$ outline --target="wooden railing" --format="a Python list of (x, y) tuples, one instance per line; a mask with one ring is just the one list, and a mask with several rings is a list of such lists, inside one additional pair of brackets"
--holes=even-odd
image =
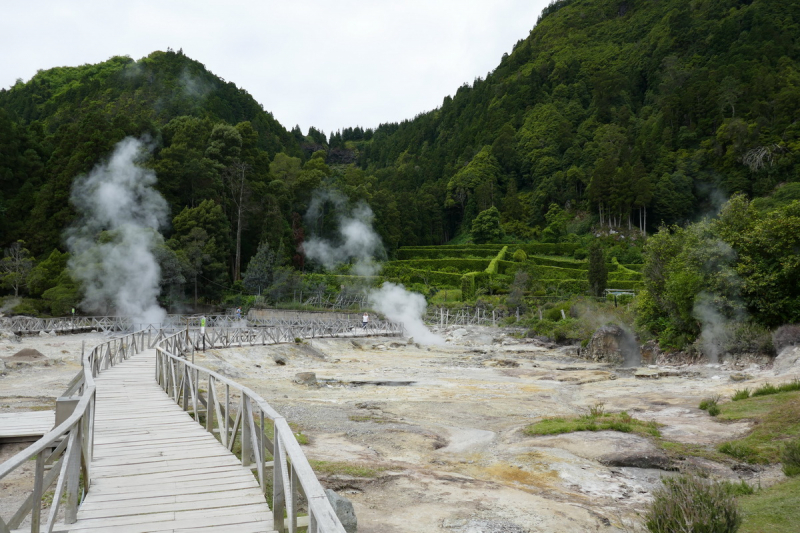
[[(32, 493), (26, 498), (10, 519), (5, 520), (0, 516), (0, 533), (8, 533), (19, 526), (30, 514), (30, 529), (31, 533), (52, 532), (62, 500), (65, 494), (65, 523), (70, 524), (76, 521), (79, 501), (91, 485), (91, 461), (93, 453), (95, 401), (96, 388), (94, 378), (102, 371), (143, 350), (148, 340), (153, 344), (162, 338), (145, 331), (110, 340), (97, 346), (82, 360), (83, 368), (72, 380), (61, 398), (78, 399), (72, 414), (60, 424), (33, 444), (0, 465), (0, 480), (35, 458)], [(56, 486), (44, 525), (42, 525), (43, 496), (55, 482)]]
[(360, 314), (324, 313), (292, 313), (288, 312), (269, 317), (237, 319), (235, 315), (222, 314), (218, 315), (168, 315), (162, 323), (140, 323), (125, 317), (102, 316), (94, 317), (81, 317), (37, 318), (20, 316), (10, 317), (0, 317), (0, 328), (22, 334), (37, 333), (41, 331), (63, 333), (68, 333), (95, 330), (103, 332), (128, 332), (149, 329), (155, 331), (189, 327), (200, 327), (204, 318), (208, 328), (222, 328), (253, 327), (257, 328), (278, 326), (289, 327), (314, 327), (320, 330), (333, 324), (344, 327), (360, 326)]
[[(301, 327), (284, 327), (228, 329), (185, 330), (167, 337), (156, 345), (157, 354), (156, 377), (159, 384), (172, 399), (214, 435), (231, 451), (238, 451), (244, 467), (253, 465), (262, 491), (266, 494), (272, 492), (271, 504), (274, 520), (274, 531), (293, 533), (297, 531), (301, 497), (305, 507), (309, 533), (344, 533), (344, 529), (335, 513), (286, 420), (255, 392), (221, 375), (190, 362), (186, 357), (195, 349), (211, 348), (291, 342), (298, 338), (347, 335), (353, 332), (352, 322), (344, 320), (342, 324), (307, 324)], [(402, 334), (402, 325), (379, 321), (369, 326), (375, 334)], [(268, 477), (267, 468), (272, 468), (272, 475)]]

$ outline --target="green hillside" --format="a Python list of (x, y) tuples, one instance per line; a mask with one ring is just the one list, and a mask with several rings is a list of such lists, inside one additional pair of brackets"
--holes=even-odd
[[(531, 32), (485, 76), (461, 87), (436, 109), (398, 124), (384, 124), (374, 129), (345, 128), (327, 137), (316, 129), (288, 131), (245, 91), (214, 75), (179, 51), (155, 52), (139, 60), (118, 56), (96, 65), (51, 68), (0, 93), (0, 246), (7, 250), (19, 239), (38, 265), (30, 277), (2, 272), (5, 291), (50, 300), (40, 311), (56, 313), (78, 301), (80, 293), (65, 268), (63, 232), (76, 218), (68, 197), (74, 180), (108, 157), (116, 143), (128, 135), (146, 139), (153, 151), (147, 162), (171, 211), (159, 254), (164, 302), (219, 302), (225, 297), (274, 287), (272, 298), (345, 289), (346, 266), (321, 278), (322, 265), (304, 260), (303, 244), (311, 234), (335, 238), (341, 212), (363, 201), (375, 212), (373, 224), (388, 253), (384, 277), (437, 290), (461, 291), (462, 301), (485, 294), (568, 296), (604, 288), (636, 289), (640, 324), (667, 345), (682, 347), (702, 334), (695, 307), (704, 301), (723, 316), (768, 327), (800, 320), (797, 261), (800, 185), (800, 4), (786, 0), (559, 0), (547, 7)], [(341, 200), (326, 202), (313, 220), (304, 218), (317, 190), (336, 191)], [(242, 281), (252, 258), (262, 271), (255, 286)], [(727, 197), (734, 197), (717, 223), (698, 222), (721, 206)], [(596, 272), (586, 265), (594, 248)]]
[(768, 195), (780, 183), (800, 180), (800, 24), (800, 4), (786, 0), (720, 1), (661, 0), (558, 0), (548, 7), (528, 38), (519, 41), (493, 72), (445, 98), (440, 108), (399, 124), (386, 124), (369, 133), (346, 129), (331, 138), (331, 144), (357, 150), (361, 166), (402, 199), (406, 213), (401, 244), (438, 244), (465, 230), (477, 214), (492, 205), (500, 208), (506, 232), (524, 238), (538, 235), (548, 224), (545, 216), (552, 204), (593, 213), (599, 223), (619, 227), (682, 223), (708, 211), (717, 196), (741, 192), (754, 196)]

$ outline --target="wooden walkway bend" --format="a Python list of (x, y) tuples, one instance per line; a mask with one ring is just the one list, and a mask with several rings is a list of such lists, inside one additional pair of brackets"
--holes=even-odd
[(97, 376), (94, 454), (91, 464), (92, 487), (81, 504), (74, 524), (55, 526), (71, 532), (92, 533), (111, 530), (118, 533), (208, 531), (247, 533), (272, 531), (273, 518), (264, 496), (250, 469), (242, 466), (241, 462), (187, 413), (171, 400), (154, 379), (155, 349), (142, 352)]
[(366, 331), (351, 320), (326, 321), (300, 321), (250, 328), (183, 328), (170, 332), (152, 327), (103, 342), (83, 358), (82, 368), (59, 399), (73, 406), (70, 416), (31, 445), (0, 464), (0, 481), (13, 472), (30, 472), (33, 489), (10, 516), (0, 516), (0, 533), (81, 532), (155, 533), (193, 531), (294, 533), (302, 526), (310, 533), (346, 533), (285, 418), (253, 391), (225, 377), (190, 362), (190, 356), (196, 349), (213, 349), (294, 342), (299, 338), (342, 337), (403, 334), (402, 324), (375, 320)]

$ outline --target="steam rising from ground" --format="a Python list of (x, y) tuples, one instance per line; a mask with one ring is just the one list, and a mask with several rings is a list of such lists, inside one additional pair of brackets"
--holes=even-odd
[(128, 137), (118, 143), (109, 161), (98, 165), (87, 175), (76, 178), (72, 188), (71, 200), (80, 217), (74, 226), (66, 230), (66, 242), (71, 254), (69, 265), (85, 292), (81, 307), (88, 312), (132, 317), (136, 323), (158, 323), (164, 320), (166, 313), (157, 303), (161, 272), (152, 250), (163, 239), (157, 230), (167, 221), (168, 204), (152, 186), (157, 182), (155, 173), (138, 165), (146, 151), (143, 141)]
[(427, 304), (423, 295), (407, 291), (404, 286), (385, 281), (381, 288), (371, 290), (368, 297), (370, 305), (373, 309), (386, 316), (389, 320), (402, 323), (407, 333), (417, 342), (421, 344), (444, 344), (444, 339), (427, 328), (422, 320)]
[[(312, 229), (324, 214), (325, 204), (332, 204), (338, 221), (336, 241), (313, 236), (302, 245), (307, 258), (320, 262), (326, 269), (330, 270), (343, 263), (354, 261), (352, 272), (360, 276), (375, 276), (380, 270), (380, 264), (375, 261), (375, 256), (384, 256), (385, 252), (380, 237), (371, 226), (375, 216), (369, 206), (361, 202), (348, 211), (346, 197), (334, 191), (316, 191), (305, 217)], [(424, 324), (422, 319), (426, 308), (425, 298), (420, 294), (407, 291), (402, 285), (385, 282), (380, 289), (368, 289), (368, 300), (371, 307), (391, 320), (402, 323), (408, 333), (417, 342), (424, 344), (443, 344), (444, 340), (439, 336), (431, 332)]]
[(381, 239), (372, 228), (374, 214), (367, 204), (360, 202), (349, 213), (346, 208), (346, 198), (335, 191), (316, 191), (305, 217), (312, 225), (324, 215), (325, 203), (333, 203), (338, 221), (338, 242), (333, 242), (314, 235), (302, 244), (307, 258), (318, 261), (328, 270), (354, 259), (353, 273), (360, 276), (374, 276), (380, 271), (380, 265), (373, 260), (376, 254), (385, 255)]

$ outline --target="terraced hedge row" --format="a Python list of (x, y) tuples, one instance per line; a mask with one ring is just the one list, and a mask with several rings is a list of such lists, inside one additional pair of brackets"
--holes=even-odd
[(489, 244), (479, 245), (453, 245), (410, 247), (402, 247), (396, 251), (398, 260), (419, 259), (432, 259), (452, 257), (494, 257), (503, 247), (508, 246), (508, 253), (512, 254), (518, 249), (522, 249), (529, 255), (571, 255), (580, 247), (576, 244), (562, 243), (553, 244), (549, 243), (536, 243), (538, 244), (510, 245), (493, 245)]
[[(490, 265), (490, 260), (486, 259), (462, 259), (446, 258), (444, 259), (419, 259), (395, 261), (391, 261), (385, 264), (384, 269), (395, 269), (410, 268), (419, 270), (452, 271), (462, 273), (478, 271), (483, 271)], [(492, 257), (498, 253), (496, 251)]]

